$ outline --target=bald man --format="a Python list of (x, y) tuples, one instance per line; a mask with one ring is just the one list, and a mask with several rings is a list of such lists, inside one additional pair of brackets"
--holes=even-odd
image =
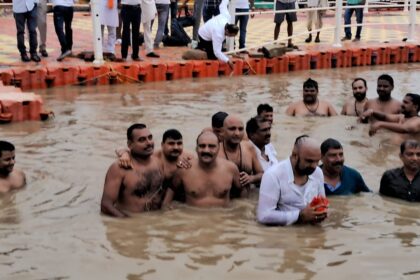
[(326, 211), (319, 211), (315, 208), (308, 205), (316, 195), (325, 197), (324, 183), (324, 179), (322, 171), (318, 166), (321, 155), (320, 146), (317, 141), (305, 135), (296, 138), (291, 157), (278, 163), (265, 172), (261, 182), (259, 199), (257, 211), (257, 218), (260, 223), (264, 224), (279, 225), (283, 226), (298, 223), (310, 223), (314, 224), (322, 222), (327, 216)]
[(223, 207), (228, 206), (230, 199), (230, 192), (232, 188), (241, 189), (239, 181), (239, 172), (235, 164), (227, 160), (217, 156), (219, 151), (220, 145), (218, 138), (213, 132), (205, 131), (198, 136), (196, 150), (198, 158), (192, 160), (192, 167), (188, 169), (178, 169), (175, 174), (171, 187), (167, 190), (164, 201), (163, 206), (168, 206), (177, 192), (185, 191), (186, 203), (187, 205), (199, 207)]
[(264, 172), (259, 161), (254, 146), (248, 141), (242, 141), (244, 137), (244, 124), (236, 115), (229, 115), (224, 119), (221, 135), (222, 140), (220, 149), (218, 153), (218, 157), (226, 159), (236, 164), (240, 172), (240, 182), (242, 187), (242, 192), (239, 194), (232, 193), (232, 197), (246, 197), (249, 193), (251, 184), (259, 184), (261, 180), (263, 172)]

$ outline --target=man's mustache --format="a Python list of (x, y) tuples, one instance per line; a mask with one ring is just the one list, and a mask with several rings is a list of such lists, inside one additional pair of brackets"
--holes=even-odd
[(212, 154), (204, 152), (202, 152), (201, 155), (202, 157), (206, 156), (211, 157), (213, 157)]

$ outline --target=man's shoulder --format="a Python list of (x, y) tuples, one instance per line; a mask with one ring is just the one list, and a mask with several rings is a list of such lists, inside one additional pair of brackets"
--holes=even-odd
[(353, 175), (355, 174), (360, 175), (360, 172), (354, 168), (351, 167), (346, 165), (343, 165), (343, 173), (345, 173)]

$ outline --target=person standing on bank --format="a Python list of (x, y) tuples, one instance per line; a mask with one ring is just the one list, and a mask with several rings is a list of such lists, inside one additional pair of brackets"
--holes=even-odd
[[(363, 23), (363, 7), (357, 8), (351, 7), (354, 6), (364, 6), (366, 1), (367, 0), (347, 0), (347, 6), (344, 13), (344, 19), (345, 25), (350, 25), (351, 23), (351, 17), (354, 11), (356, 15), (356, 23), (361, 25), (357, 26), (356, 33), (356, 35), (352, 42), (355, 42), (360, 41), (362, 28), (361, 24)], [(351, 27), (344, 27), (345, 35), (342, 39), (342, 41), (351, 40), (352, 36), (351, 29)]]
[(201, 26), (198, 32), (199, 41), (197, 48), (206, 52), (208, 59), (218, 59), (228, 64), (231, 69), (233, 69), (233, 63), (228, 56), (222, 53), (222, 48), (223, 42), (226, 37), (234, 37), (238, 33), (239, 29), (235, 24), (229, 24), (231, 18), (227, 7), (230, 0), (223, 0), (219, 6), (220, 14), (206, 22), (203, 26)]
[[(326, 10), (312, 10), (307, 12), (307, 28), (309, 32), (313, 31), (312, 30), (312, 25), (318, 30), (317, 33), (316, 37), (314, 41), (315, 43), (319, 43), (320, 41), (320, 33), (319, 29), (321, 29), (323, 24), (322, 21), (322, 16), (325, 14)], [(328, 0), (309, 0), (307, 3), (308, 8), (323, 8), (328, 7)], [(310, 32), (308, 37), (305, 41), (306, 43), (310, 43), (312, 40), (312, 33), (311, 33)]]
[(57, 59), (57, 61), (61, 61), (72, 54), (72, 47), (73, 43), (72, 28), (71, 26), (73, 17), (74, 10), (73, 8), (74, 4), (74, 0), (52, 0), (53, 6), (53, 14), (55, 31), (59, 40), (61, 47), (61, 55)]
[(141, 18), (141, 0), (121, 0), (121, 15), (123, 28), (122, 31), (122, 37), (121, 52), (122, 60), (126, 61), (128, 54), (128, 49), (131, 41), (132, 53), (131, 57), (133, 61), (140, 61), (139, 52), (139, 33)]
[[(297, 16), (295, 11), (291, 12), (283, 13), (276, 13), (274, 19), (275, 24), (274, 35), (274, 40), (277, 40), (279, 36), (280, 31), (280, 27), (285, 18), (286, 18), (287, 24), (287, 33), (290, 38), (293, 34), (293, 22), (297, 22)], [(296, 0), (276, 0), (276, 11), (283, 10), (295, 10), (295, 4)], [(287, 47), (297, 49), (298, 47), (294, 45), (293, 46), (292, 39), (288, 39), (288, 43)]]
[[(21, 60), (24, 62), (28, 62), (32, 60), (38, 63), (41, 59), (37, 54), (37, 49), (38, 45), (36, 27), (37, 29), (37, 0), (13, 0), (13, 12), (15, 20), (17, 32), (17, 46), (21, 56)], [(25, 25), (27, 25), (29, 31), (30, 59), (28, 56), (26, 51), (25, 40)]]
[[(100, 15), (101, 27), (102, 43), (104, 56), (108, 57), (112, 61), (116, 60), (115, 54), (116, 30), (119, 24), (118, 15), (118, 5), (117, 0), (102, 0), (101, 5), (101, 11)], [(104, 30), (106, 26), (108, 33), (107, 41), (104, 36)]]
[(47, 0), (39, 0), (39, 2), (37, 8), (37, 25), (39, 33), (40, 42), (39, 47), (39, 53), (40, 53), (42, 57), (48, 57), (48, 54), (46, 50), (47, 27)]
[[(249, 15), (239, 15), (235, 17), (235, 24), (239, 24), (239, 34), (240, 32), (239, 39), (239, 48), (241, 49), (245, 48), (246, 36), (247, 26), (249, 18)], [(236, 0), (235, 5), (235, 9), (236, 13), (241, 13), (246, 12), (247, 14), (250, 10), (255, 11), (254, 0)], [(255, 17), (251, 14), (251, 18)]]

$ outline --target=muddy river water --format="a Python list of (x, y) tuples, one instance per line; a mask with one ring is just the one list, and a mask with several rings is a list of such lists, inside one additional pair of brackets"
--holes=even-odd
[[(378, 193), (380, 177), (386, 169), (399, 166), (398, 147), (394, 142), (392, 134), (382, 131), (369, 138), (367, 125), (357, 125), (354, 118), (344, 117), (306, 119), (286, 117), (283, 111), (290, 102), (301, 97), (303, 81), (311, 77), (319, 82), (320, 97), (330, 100), (339, 112), (346, 97), (351, 96), (351, 82), (354, 77), (361, 76), (368, 80), (368, 97), (376, 97), (376, 78), (383, 73), (390, 73), (395, 79), (394, 96), (401, 99), (406, 92), (419, 93), (420, 64), (298, 72), (276, 75), (199, 80), (184, 80), (172, 82), (85, 88), (81, 87), (59, 88), (36, 92), (43, 96), (47, 107), (55, 111), (55, 119), (50, 121), (18, 123), (0, 127), (1, 138), (14, 142), (17, 149), (17, 166), (27, 172), (28, 184), (25, 189), (15, 193), (0, 196), (0, 279), (420, 279), (419, 247), (420, 243), (420, 205), (381, 197)], [(162, 133), (169, 128), (177, 128), (184, 134), (185, 149), (193, 151), (196, 135), (205, 127), (210, 125), (210, 115), (220, 110), (238, 114), (245, 121), (255, 114), (258, 103), (269, 103), (275, 107), (275, 117), (272, 133), (272, 141), (281, 159), (289, 156), (295, 136), (305, 133), (322, 140), (330, 136), (340, 140), (344, 147), (346, 163), (360, 171), (373, 193), (331, 198), (330, 217), (320, 226), (265, 227), (257, 224), (255, 211), (258, 194), (246, 200), (234, 201), (230, 208), (205, 210), (176, 205), (171, 211), (140, 214), (128, 219), (119, 220), (99, 215), (99, 206), (106, 170), (115, 159), (114, 149), (126, 145), (126, 129), (133, 122), (147, 123), (155, 137), (155, 147), (159, 149)], [(348, 125), (356, 125), (354, 130), (345, 130)]]

